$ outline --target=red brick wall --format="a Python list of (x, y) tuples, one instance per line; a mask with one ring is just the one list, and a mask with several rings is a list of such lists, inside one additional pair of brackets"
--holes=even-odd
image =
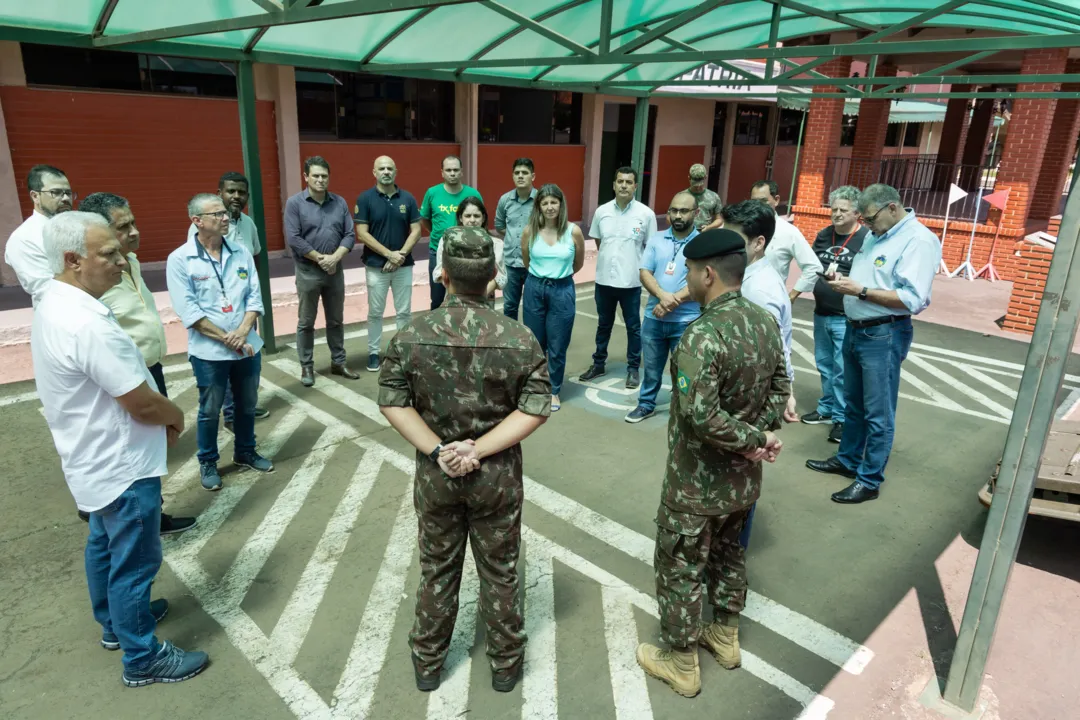
[[(141, 232), (141, 262), (164, 261), (170, 252), (184, 242), (190, 222), (185, 213), (188, 200), (197, 192), (215, 192), (219, 176), (228, 170), (243, 171), (237, 101), (167, 95), (64, 91), (9, 86), (0, 88), (15, 174), (19, 181), (23, 214), (30, 215), (33, 206), (23, 186), (30, 167), (43, 162), (64, 169), (80, 198), (97, 191), (115, 192), (129, 199)], [(268, 249), (284, 248), (273, 102), (259, 102), (257, 107)]]
[(301, 169), (306, 158), (317, 155), (323, 157), (331, 166), (330, 190), (345, 197), (351, 208), (359, 194), (375, 185), (373, 170), (375, 158), (388, 154), (394, 161), (398, 169), (397, 184), (415, 196), (418, 206), (422, 203), (425, 192), (430, 187), (442, 182), (441, 171), (441, 161), (445, 156), (460, 154), (459, 145), (454, 143), (392, 142), (362, 142), (340, 141), (310, 142), (300, 141)]
[[(864, 99), (860, 102), (857, 129), (851, 156), (851, 162), (848, 179), (848, 183), (860, 188), (864, 188), (873, 182), (878, 174), (873, 161), (880, 159), (888, 128), (889, 113), (892, 101), (885, 99), (868, 100)], [(883, 77), (896, 76), (897, 70), (896, 66), (886, 65), (878, 68), (878, 75)]]
[[(478, 184), (493, 224), (497, 200), (504, 193), (513, 188), (512, 175), (513, 163), (517, 158), (528, 157), (534, 162), (537, 188), (546, 183), (555, 183), (563, 192), (566, 199), (569, 221), (590, 220), (582, 217), (582, 208), (584, 185), (585, 145), (536, 145), (480, 144), (478, 148)], [(701, 148), (696, 161), (698, 162), (705, 151)]]
[[(1080, 131), (1080, 100), (1058, 100), (1056, 105), (1042, 165), (1028, 216), (1032, 218), (1045, 219), (1060, 212), (1061, 197), (1064, 190), (1069, 167), (1075, 154), (1077, 136)], [(1080, 60), (1069, 60), (1066, 64), (1066, 72), (1073, 73), (1080, 71)], [(1061, 90), (1068, 92), (1080, 91), (1080, 84), (1063, 84)]]
[[(814, 206), (824, 202), (824, 176), (828, 158), (836, 153), (839, 145), (844, 102), (842, 98), (816, 98), (811, 100), (807, 121), (798, 183), (797, 202)], [(819, 67), (820, 72), (831, 77), (848, 77), (851, 66), (851, 58), (837, 58)], [(837, 92), (836, 86), (815, 86), (814, 92)]]
[(1033, 332), (1042, 298), (1054, 248), (1023, 240), (1014, 245), (1018, 256), (1014, 258), (1015, 274), (1007, 312), (1003, 326), (1007, 330), (1029, 334)]

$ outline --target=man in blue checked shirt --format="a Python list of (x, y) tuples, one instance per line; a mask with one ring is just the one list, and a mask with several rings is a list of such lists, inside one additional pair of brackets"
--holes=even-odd
[(857, 204), (863, 222), (871, 231), (853, 260), (849, 276), (831, 275), (828, 284), (843, 296), (847, 327), (843, 346), (846, 419), (838, 453), (824, 461), (808, 460), (806, 466), (815, 471), (840, 475), (853, 481), (847, 488), (830, 496), (837, 503), (854, 504), (877, 498), (893, 443), (901, 364), (908, 354), (913, 338), (911, 317), (929, 307), (933, 280), (941, 259), (941, 246), (935, 234), (917, 220), (912, 209), (903, 207), (899, 193), (891, 186), (876, 184), (864, 189)]
[(218, 423), (227, 385), (231, 385), (235, 401), (234, 430), (234, 464), (265, 472), (273, 471), (272, 462), (256, 453), (254, 423), (263, 341), (252, 328), (264, 309), (253, 257), (248, 250), (234, 242), (226, 242), (224, 237), (229, 231), (229, 213), (220, 197), (212, 194), (198, 194), (188, 203), (188, 214), (192, 222), (187, 242), (169, 255), (167, 263), (167, 283), (173, 308), (188, 331), (188, 354), (199, 390), (199, 408), (197, 418), (197, 440), (202, 486), (214, 492), (223, 486), (217, 467), (219, 456), (217, 443)]
[(641, 284), (650, 294), (641, 331), (644, 380), (641, 386), (637, 407), (623, 418), (629, 423), (638, 423), (654, 414), (657, 398), (668, 359), (678, 346), (684, 331), (700, 314), (700, 305), (691, 300), (687, 286), (687, 270), (683, 249), (698, 233), (694, 221), (698, 208), (695, 197), (688, 190), (676, 194), (670, 203), (668, 211), (669, 229), (655, 234), (649, 240), (642, 259), (640, 271)]

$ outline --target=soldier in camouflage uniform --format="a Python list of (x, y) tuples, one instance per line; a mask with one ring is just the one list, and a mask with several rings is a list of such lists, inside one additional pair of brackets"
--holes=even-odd
[(689, 175), (690, 185), (687, 190), (695, 199), (698, 209), (695, 219), (694, 224), (699, 232), (724, 226), (720, 212), (723, 204), (718, 194), (706, 187), (708, 172), (703, 164), (695, 164), (690, 167)]
[(523, 487), (521, 441), (538, 428), (550, 414), (551, 389), (545, 356), (533, 334), (524, 326), (488, 308), (484, 291), (496, 272), (493, 242), (484, 229), (455, 227), (444, 233), (443, 282), (450, 294), (443, 307), (415, 319), (394, 337), (381, 363), (379, 405), (392, 426), (417, 448), (414, 499), (418, 519), (421, 576), (410, 643), (418, 690), (429, 691), (439, 687), (441, 669), (449, 648), (458, 609), (458, 594), (467, 541), (471, 544), (480, 583), (480, 613), (486, 625), (487, 650), (493, 673), (493, 688), (506, 693), (513, 689), (520, 677), (525, 642), (518, 575)]
[[(697, 644), (712, 652), (721, 665), (732, 670), (741, 663), (738, 641), (738, 619), (746, 598), (745, 551), (738, 540), (750, 508), (759, 495), (762, 473), (761, 460), (774, 461), (781, 444), (772, 431), (778, 428), (790, 390), (779, 329), (771, 314), (743, 298), (739, 291), (746, 260), (744, 238), (728, 229), (716, 229), (700, 234), (683, 249), (688, 267), (687, 285), (692, 299), (701, 303), (702, 315), (685, 330), (671, 365), (673, 387), (668, 431), (669, 455), (658, 514), (654, 563), (662, 642), (672, 647), (670, 651), (648, 644), (638, 645), (637, 661), (647, 673), (668, 683), (678, 693), (691, 698), (701, 691)], [(702, 579), (707, 581), (708, 596), (716, 620), (702, 628)]]

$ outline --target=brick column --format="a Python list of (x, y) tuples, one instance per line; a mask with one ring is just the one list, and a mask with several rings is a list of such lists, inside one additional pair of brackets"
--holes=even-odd
[[(888, 99), (861, 99), (856, 134), (852, 151), (848, 182), (856, 187), (863, 188), (878, 181), (880, 174), (880, 164), (887, 132), (889, 115), (892, 101)], [(878, 67), (877, 76), (896, 77), (897, 67), (889, 65)]]
[[(835, 155), (839, 146), (843, 114), (844, 98), (813, 98), (810, 103), (800, 161), (797, 198), (801, 205), (820, 206), (826, 202), (826, 192), (832, 179), (826, 177), (827, 171), (836, 171), (828, 166), (828, 159)], [(830, 77), (848, 77), (850, 73), (851, 58), (837, 58), (819, 67), (819, 71)], [(814, 86), (814, 92), (837, 92), (836, 86)]]
[[(1080, 100), (1057, 100), (1056, 106), (1046, 147), (1043, 164), (1039, 174), (1029, 213), (1029, 218), (1047, 219), (1060, 212), (1060, 199), (1064, 190), (1069, 167), (1075, 155), (1077, 135), (1080, 130)], [(1066, 65), (1066, 73), (1080, 73), (1080, 60), (1069, 60)], [(1080, 83), (1062, 84), (1062, 92), (1080, 92)]]
[[(1002, 218), (1002, 231), (1007, 238), (1025, 235), (1025, 225), (1044, 158), (1057, 101), (1052, 99), (1018, 99), (1014, 102), (1005, 146), (997, 176), (995, 190), (1011, 189), (1009, 201)], [(1062, 74), (1065, 70), (1068, 49), (1063, 49), (1025, 50), (1021, 74)], [(1057, 89), (1058, 85), (1045, 83), (1039, 84), (1030, 83), (1017, 86), (1019, 92), (1049, 92)]]
[(1016, 243), (1015, 277), (1003, 326), (1004, 329), (1032, 335), (1044, 292), (1050, 264), (1056, 243), (1042, 239), (1037, 239), (1033, 237)]
[(994, 101), (989, 99), (981, 99), (976, 101), (974, 110), (972, 114), (960, 163), (967, 167), (962, 168), (958, 184), (966, 190), (971, 191), (977, 187), (980, 176), (979, 170), (982, 166), (985, 156), (987, 143), (993, 123), (994, 113)]
[[(969, 118), (968, 107), (970, 102), (966, 99), (954, 98), (948, 101), (940, 137), (937, 161), (940, 165), (935, 172), (934, 186), (935, 190), (942, 191), (947, 189), (953, 175), (951, 166), (959, 162), (967, 129)], [(969, 92), (971, 86), (963, 85), (953, 86), (953, 92)]]

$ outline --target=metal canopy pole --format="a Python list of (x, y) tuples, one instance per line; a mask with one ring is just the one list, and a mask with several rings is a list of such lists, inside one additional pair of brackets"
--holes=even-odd
[(809, 112), (809, 108), (802, 113), (802, 118), (800, 122), (800, 127), (792, 175), (792, 180), (789, 195), (789, 209), (788, 214), (792, 214), (792, 209), (795, 203), (797, 194), (797, 183), (798, 169), (806, 121)]
[(255, 88), (252, 61), (240, 61), (238, 65), (237, 81), (242, 150), (245, 172), (249, 182), (249, 212), (261, 239), (261, 249), (256, 260), (264, 311), (259, 323), (259, 331), (264, 341), (266, 353), (276, 353), (276, 348), (269, 274), (268, 249), (263, 198), (263, 184), (259, 151)]
[(1078, 236), (1080, 232), (1080, 193), (1072, 192), (1069, 196), (1035, 328), (1029, 347), (1026, 363), (1004, 448), (999, 476), (996, 484), (943, 698), (947, 702), (970, 712), (976, 704), (1009, 576), (1017, 555), (1045, 446), (1054, 416), (1056, 395), (1060, 389), (1080, 315), (1080, 303), (1075, 302), (1080, 285), (1080, 258), (1078, 254)]
[[(640, 174), (640, 178), (644, 181), (645, 169), (645, 159), (649, 113), (649, 97), (640, 97), (636, 99), (633, 138), (631, 166)], [(643, 183), (638, 181), (635, 198), (640, 201)]]

